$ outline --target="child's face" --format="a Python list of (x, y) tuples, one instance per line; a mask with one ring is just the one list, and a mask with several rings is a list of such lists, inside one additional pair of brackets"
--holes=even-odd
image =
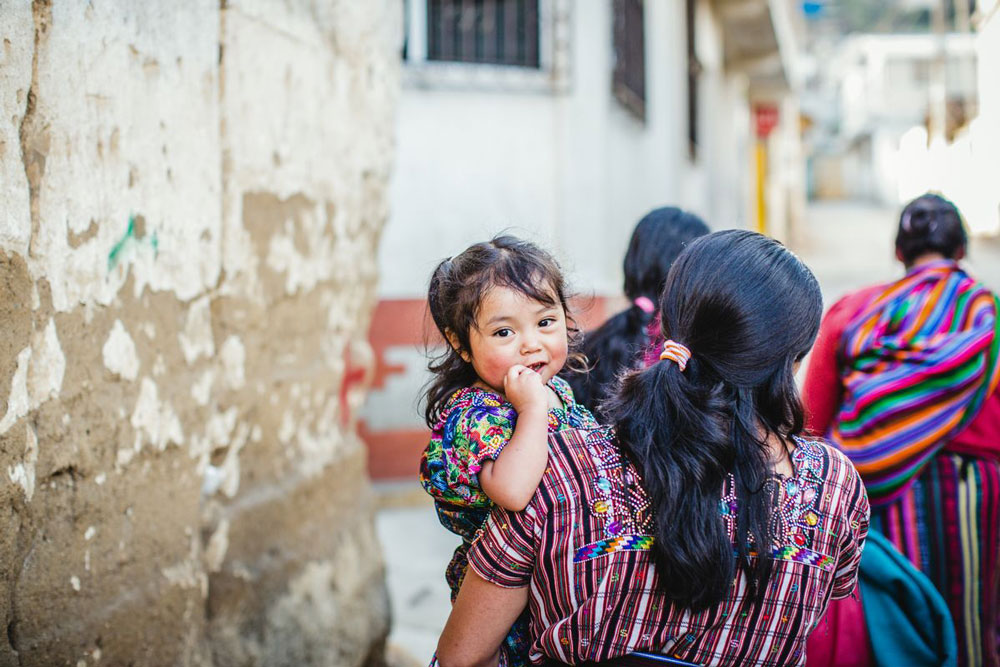
[(560, 371), (566, 360), (568, 352), (568, 341), (565, 314), (558, 301), (552, 306), (533, 300), (518, 292), (502, 286), (490, 290), (481, 303), (475, 326), (470, 331), (471, 362), (480, 379), (493, 390), (503, 394), (503, 378), (512, 366), (520, 364), (538, 372), (546, 383)]

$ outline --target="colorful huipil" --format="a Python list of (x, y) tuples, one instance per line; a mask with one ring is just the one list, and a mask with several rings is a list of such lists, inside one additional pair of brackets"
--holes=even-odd
[(973, 419), (1000, 382), (1000, 321), (996, 296), (949, 259), (918, 266), (882, 292), (851, 319), (842, 335), (838, 355), (843, 395), (828, 437), (849, 456), (860, 472), (875, 506), (887, 503), (902, 495), (927, 463), (957, 433)]
[(940, 260), (913, 267), (903, 279), (850, 293), (831, 306), (821, 324), (803, 390), (811, 432), (825, 433), (850, 456), (864, 478), (872, 498), (871, 528), (881, 533), (933, 582), (947, 603), (957, 632), (959, 665), (1000, 666), (1000, 398), (997, 349), (1000, 345), (995, 297), (951, 260)]
[[(518, 417), (513, 406), (497, 393), (472, 385), (457, 391), (447, 402), (438, 423), (432, 431), (430, 442), (422, 457), (419, 477), (423, 488), (434, 498), (437, 515), (442, 525), (463, 540), (455, 552), (446, 570), (446, 578), (452, 592), (452, 600), (457, 594), (467, 569), (467, 552), (472, 541), (493, 507), (493, 503), (479, 485), (478, 474), (484, 462), (496, 460), (512, 436)], [(575, 400), (572, 390), (564, 380), (555, 376), (547, 383), (560, 399), (563, 405), (548, 411), (548, 429), (550, 433), (573, 428), (596, 428), (598, 424), (591, 413)], [(526, 665), (528, 642), (526, 616), (522, 615), (507, 638), (505, 658), (509, 666)]]

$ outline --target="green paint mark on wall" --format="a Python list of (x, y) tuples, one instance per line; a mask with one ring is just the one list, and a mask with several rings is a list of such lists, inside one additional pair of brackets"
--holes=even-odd
[(124, 235), (112, 248), (108, 256), (108, 271), (113, 270), (120, 260), (121, 255), (129, 240), (134, 238), (135, 231), (135, 218), (133, 214), (129, 219), (128, 227)]
[(146, 239), (146, 222), (144, 216), (132, 214), (129, 218), (127, 229), (122, 237), (112, 248), (108, 256), (108, 272), (112, 270), (121, 262), (127, 248), (132, 243), (139, 243), (148, 242), (153, 251), (154, 258), (158, 256), (159, 239), (156, 231)]

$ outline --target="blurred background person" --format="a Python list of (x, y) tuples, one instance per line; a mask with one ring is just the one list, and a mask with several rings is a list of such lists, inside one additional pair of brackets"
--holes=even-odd
[(956, 205), (938, 195), (928, 194), (913, 200), (902, 210), (895, 243), (896, 255), (907, 269), (902, 279), (856, 291), (835, 302), (824, 318), (805, 381), (804, 391), (811, 432), (825, 435), (850, 457), (864, 478), (872, 503), (872, 526), (932, 580), (945, 599), (955, 624), (959, 648), (959, 665), (997, 665), (997, 610), (1000, 549), (1000, 425), (998, 302), (993, 293), (959, 266), (969, 241)]
[(623, 263), (624, 277), (624, 292), (631, 303), (629, 307), (612, 316), (600, 327), (586, 334), (581, 351), (588, 357), (590, 372), (568, 372), (567, 378), (577, 399), (601, 420), (600, 406), (613, 392), (617, 379), (623, 372), (640, 367), (644, 353), (657, 335), (659, 314), (657, 305), (671, 264), (690, 241), (709, 232), (709, 228), (698, 216), (675, 207), (661, 207), (651, 211), (640, 220), (633, 231)]

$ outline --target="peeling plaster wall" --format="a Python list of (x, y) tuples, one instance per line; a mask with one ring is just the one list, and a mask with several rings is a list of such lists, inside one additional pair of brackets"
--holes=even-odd
[(4, 473), (0, 583), (7, 642), (0, 642), (0, 664), (355, 665), (377, 662), (389, 621), (383, 573), (372, 525), (371, 496), (354, 422), (374, 364), (365, 336), (374, 300), (376, 246), (384, 220), (398, 82), (401, 7), (397, 1), (299, 0), (284, 3), (190, 0), (175, 2), (11, 0), (0, 5), (0, 288), (0, 473)]

